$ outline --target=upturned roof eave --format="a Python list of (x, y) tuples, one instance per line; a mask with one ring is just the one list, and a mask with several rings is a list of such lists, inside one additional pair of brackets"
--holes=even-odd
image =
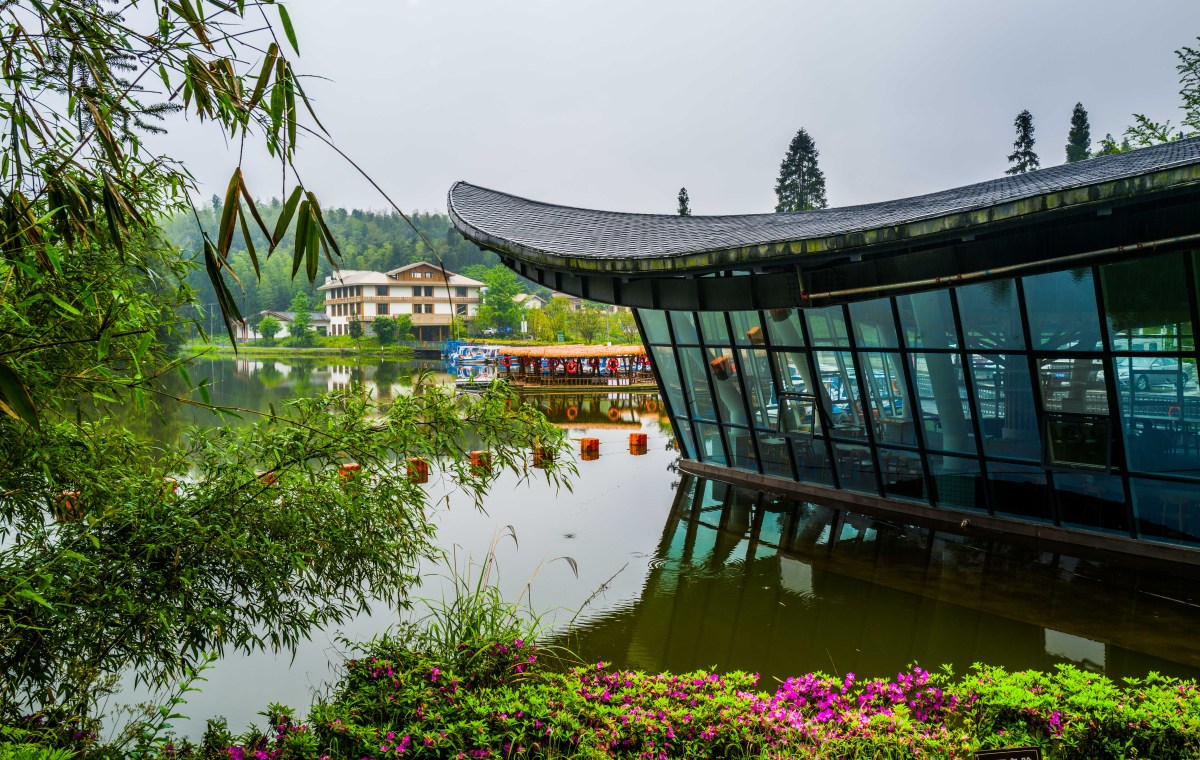
[(1138, 175), (1066, 188), (1047, 193), (1036, 193), (995, 204), (927, 215), (901, 224), (867, 228), (827, 236), (771, 241), (755, 245), (688, 250), (649, 257), (627, 256), (597, 257), (584, 252), (560, 252), (545, 250), (493, 235), (465, 219), (454, 204), (454, 189), (463, 183), (456, 183), (449, 192), (448, 207), (452, 222), (459, 231), (474, 242), (537, 267), (618, 276), (666, 276), (740, 267), (751, 268), (776, 263), (785, 264), (807, 257), (868, 253), (869, 249), (906, 244), (948, 233), (965, 234), (978, 233), (996, 224), (1067, 210), (1100, 206), (1144, 194), (1150, 194), (1200, 184), (1200, 163), (1188, 163)]

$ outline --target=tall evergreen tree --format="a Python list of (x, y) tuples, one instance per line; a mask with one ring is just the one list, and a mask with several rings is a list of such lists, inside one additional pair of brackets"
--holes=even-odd
[(1091, 145), (1088, 115), (1081, 103), (1077, 103), (1074, 108), (1071, 119), (1071, 126), (1066, 147), (1067, 162), (1072, 163), (1089, 158)]
[(686, 187), (680, 189), (678, 196), (678, 215), (683, 216), (690, 216), (691, 212), (688, 193)]
[(1006, 174), (1014, 175), (1035, 170), (1040, 167), (1040, 161), (1033, 149), (1035, 141), (1033, 136), (1034, 130), (1032, 114), (1026, 109), (1019, 113), (1014, 122), (1017, 134), (1017, 138), (1014, 143), (1014, 152), (1008, 156), (1008, 161), (1013, 165), (1007, 170)]
[(775, 189), (777, 200), (776, 212), (795, 212), (827, 207), (825, 177), (818, 165), (819, 153), (812, 138), (805, 129), (801, 128), (790, 143), (787, 153), (780, 166), (780, 170)]

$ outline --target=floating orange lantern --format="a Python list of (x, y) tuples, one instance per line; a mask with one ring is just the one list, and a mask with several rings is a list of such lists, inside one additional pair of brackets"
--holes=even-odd
[(585, 437), (581, 439), (580, 444), (581, 453), (592, 452), (599, 452), (599, 438)]
[(472, 451), (470, 454), (470, 466), (473, 474), (479, 475), (482, 474), (490, 474), (492, 470), (492, 460), (491, 453), (487, 451)]
[(645, 433), (630, 433), (629, 438), (629, 442), (630, 446), (637, 446), (646, 447), (648, 443), (648, 435)]
[(429, 465), (426, 459), (419, 457), (410, 457), (407, 462), (407, 475), (410, 482), (417, 484), (423, 484), (428, 482), (429, 478)]
[(534, 446), (533, 451), (533, 465), (535, 468), (544, 469), (555, 461), (555, 453), (553, 449), (547, 449), (539, 444)]
[(355, 473), (359, 472), (362, 468), (359, 464), (351, 462), (340, 465), (338, 469), (338, 477), (344, 482), (348, 482), (353, 478)]
[(256, 471), (255, 476), (266, 486), (271, 486), (277, 482), (277, 473), (273, 470), (268, 471)]

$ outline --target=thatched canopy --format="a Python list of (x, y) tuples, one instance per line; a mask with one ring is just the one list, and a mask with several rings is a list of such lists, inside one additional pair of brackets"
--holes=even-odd
[(613, 346), (605, 345), (552, 345), (550, 346), (536, 346), (506, 347), (500, 350), (502, 354), (515, 357), (532, 358), (551, 358), (566, 359), (623, 357), (632, 356), (644, 356), (646, 352), (645, 348), (640, 345)]

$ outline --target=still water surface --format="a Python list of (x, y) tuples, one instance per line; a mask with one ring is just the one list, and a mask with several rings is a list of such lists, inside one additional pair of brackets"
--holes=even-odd
[[(667, 419), (656, 394), (529, 397), (575, 439), (587, 435), (601, 439), (601, 457), (581, 462), (571, 491), (505, 473), (493, 489), (484, 514), (435, 473), (428, 486), (442, 545), (463, 563), (481, 558), (506, 525), (518, 539), (499, 541), (499, 585), (511, 600), (524, 594), (557, 630), (559, 639), (586, 658), (646, 670), (743, 669), (761, 673), (765, 689), (776, 678), (817, 670), (863, 677), (888, 675), (910, 663), (951, 664), (959, 672), (975, 661), (1015, 668), (1045, 668), (1066, 661), (1116, 677), (1158, 672), (1200, 678), (1200, 593), (1195, 578), (1183, 573), (1165, 574), (914, 527), (680, 475)], [(198, 736), (207, 717), (225, 714), (234, 728), (247, 724), (272, 700), (304, 708), (313, 692), (337, 677), (332, 667), (344, 649), (337, 636), (362, 641), (385, 630), (397, 613), (378, 609), (337, 631), (325, 631), (291, 655), (229, 655), (210, 672), (202, 693), (190, 697), (183, 732)], [(191, 367), (192, 380), (211, 379), (213, 403), (261, 410), (284, 399), (364, 383), (380, 399), (406, 392), (416, 366), (374, 361), (203, 359)], [(214, 423), (206, 412), (184, 408), (148, 423), (158, 437), (175, 438), (186, 422)], [(444, 567), (431, 566), (415, 596), (438, 597), (447, 587)], [(626, 448), (630, 431), (649, 434), (648, 453), (634, 457)], [(577, 575), (561, 556), (575, 559)]]

